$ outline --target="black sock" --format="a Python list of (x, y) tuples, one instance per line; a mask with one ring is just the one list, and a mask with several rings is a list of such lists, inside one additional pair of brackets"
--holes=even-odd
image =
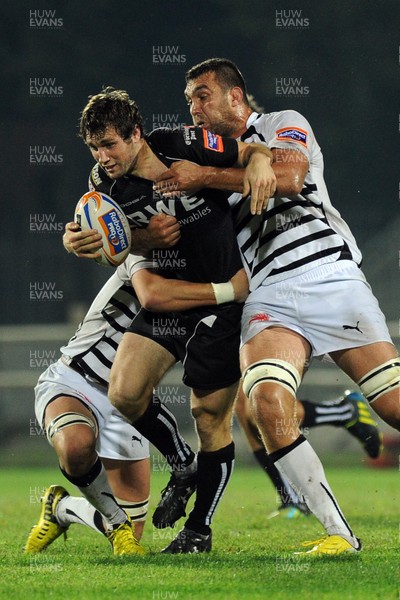
[(343, 398), (342, 398), (321, 403), (316, 403), (308, 401), (301, 401), (304, 408), (305, 413), (301, 428), (303, 429), (322, 425), (343, 426), (354, 418), (354, 414), (355, 410), (351, 404)]
[(79, 488), (83, 488), (87, 487), (92, 484), (94, 480), (98, 477), (102, 470), (102, 462), (98, 456), (95, 462), (89, 471), (89, 472), (82, 476), (72, 476), (67, 473), (61, 466), (59, 466), (60, 470), (66, 479)]
[(163, 454), (171, 468), (177, 470), (181, 470), (182, 466), (190, 464), (195, 459), (195, 454), (180, 434), (176, 420), (173, 414), (162, 404), (158, 398), (154, 397), (143, 415), (132, 425), (145, 437)]
[(201, 534), (206, 535), (210, 533), (210, 524), (215, 511), (222, 497), (232, 472), (234, 464), (234, 444), (232, 441), (228, 446), (213, 452), (204, 452), (200, 451), (197, 456), (198, 463), (196, 500), (193, 508), (184, 526), (189, 529), (193, 530)]
[(283, 481), (279, 471), (273, 462), (270, 458), (265, 448), (261, 448), (253, 452), (254, 456), (260, 465), (266, 473), (270, 479), (280, 497), (283, 505), (290, 504), (293, 502), (286, 488), (284, 481)]

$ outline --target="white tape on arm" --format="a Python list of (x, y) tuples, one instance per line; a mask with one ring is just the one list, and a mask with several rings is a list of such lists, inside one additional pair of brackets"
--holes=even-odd
[(235, 300), (235, 296), (233, 284), (229, 281), (225, 283), (211, 283), (214, 293), (217, 305), (229, 302), (233, 302)]

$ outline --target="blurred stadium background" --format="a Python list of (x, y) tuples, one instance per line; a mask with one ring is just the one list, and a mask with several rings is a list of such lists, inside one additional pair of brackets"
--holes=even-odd
[[(24, 0), (16, 3), (6, 0), (2, 6), (1, 33), (3, 166), (2, 199), (0, 342), (0, 465), (54, 464), (54, 457), (39, 431), (33, 412), (33, 387), (41, 371), (58, 358), (58, 348), (69, 338), (109, 272), (93, 264), (65, 255), (60, 237), (79, 197), (87, 190), (87, 178), (92, 160), (77, 134), (77, 120), (88, 95), (98, 92), (104, 84), (127, 89), (140, 105), (147, 130), (160, 126), (174, 127), (191, 123), (183, 95), (185, 69), (210, 56), (225, 56), (235, 61), (243, 72), (250, 91), (267, 112), (293, 107), (309, 119), (324, 153), (326, 177), (332, 200), (352, 228), (364, 255), (364, 269), (388, 319), (393, 337), (398, 343), (399, 253), (399, 87), (400, 39), (398, 34), (399, 4), (394, 0), (387, 0), (384, 11), (373, 1), (340, 0), (332, 4), (303, 0), (284, 8), (281, 2), (254, 0), (247, 7), (240, 1), (211, 0), (192, 8), (181, 0), (122, 3), (118, 1), (65, 2)], [(333, 398), (352, 384), (335, 366), (313, 365), (301, 388), (300, 397), (312, 399)], [(341, 431), (323, 427), (310, 436), (318, 452), (336, 460), (365, 460), (355, 441)], [(159, 391), (181, 421), (190, 438), (193, 434), (188, 391), (180, 385), (179, 367), (170, 373)], [(249, 459), (242, 436), (236, 436), (242, 461)], [(391, 429), (383, 427), (388, 436), (397, 439)]]

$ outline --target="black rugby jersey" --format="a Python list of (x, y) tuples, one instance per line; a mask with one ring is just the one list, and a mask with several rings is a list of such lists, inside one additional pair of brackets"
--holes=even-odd
[[(242, 266), (227, 193), (216, 190), (204, 189), (192, 196), (184, 195), (177, 199), (165, 198), (152, 190), (153, 182), (133, 175), (128, 175), (116, 180), (111, 179), (97, 163), (90, 174), (89, 184), (90, 188), (107, 194), (117, 201), (132, 224), (140, 228), (146, 227), (151, 217), (160, 212), (175, 216), (181, 225), (181, 238), (178, 244), (171, 249), (153, 250), (153, 256), (164, 275), (195, 282), (223, 282), (231, 278)], [(180, 160), (188, 160), (203, 166), (230, 167), (236, 163), (238, 156), (238, 148), (236, 140), (221, 137), (200, 128), (188, 127), (182, 130), (156, 129), (144, 138), (158, 159), (168, 167), (173, 163)]]

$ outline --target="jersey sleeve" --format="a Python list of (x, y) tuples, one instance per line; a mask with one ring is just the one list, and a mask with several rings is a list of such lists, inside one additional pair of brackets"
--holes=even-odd
[(270, 148), (282, 148), (286, 149), (299, 150), (309, 158), (311, 144), (313, 135), (310, 124), (301, 114), (296, 111), (290, 110), (275, 113), (272, 123), (273, 127), (272, 132), (272, 136), (267, 143)]
[(161, 129), (153, 130), (146, 138), (151, 149), (157, 154), (165, 159), (174, 162), (180, 160), (188, 160), (196, 163), (202, 166), (212, 166), (225, 168), (233, 166), (237, 162), (238, 156), (238, 145), (235, 139), (222, 137), (207, 130), (197, 127), (185, 127), (179, 130)]
[(139, 255), (129, 254), (125, 261), (117, 268), (118, 277), (124, 282), (130, 282), (131, 277), (137, 272), (143, 269), (157, 269), (158, 265), (157, 261)]

